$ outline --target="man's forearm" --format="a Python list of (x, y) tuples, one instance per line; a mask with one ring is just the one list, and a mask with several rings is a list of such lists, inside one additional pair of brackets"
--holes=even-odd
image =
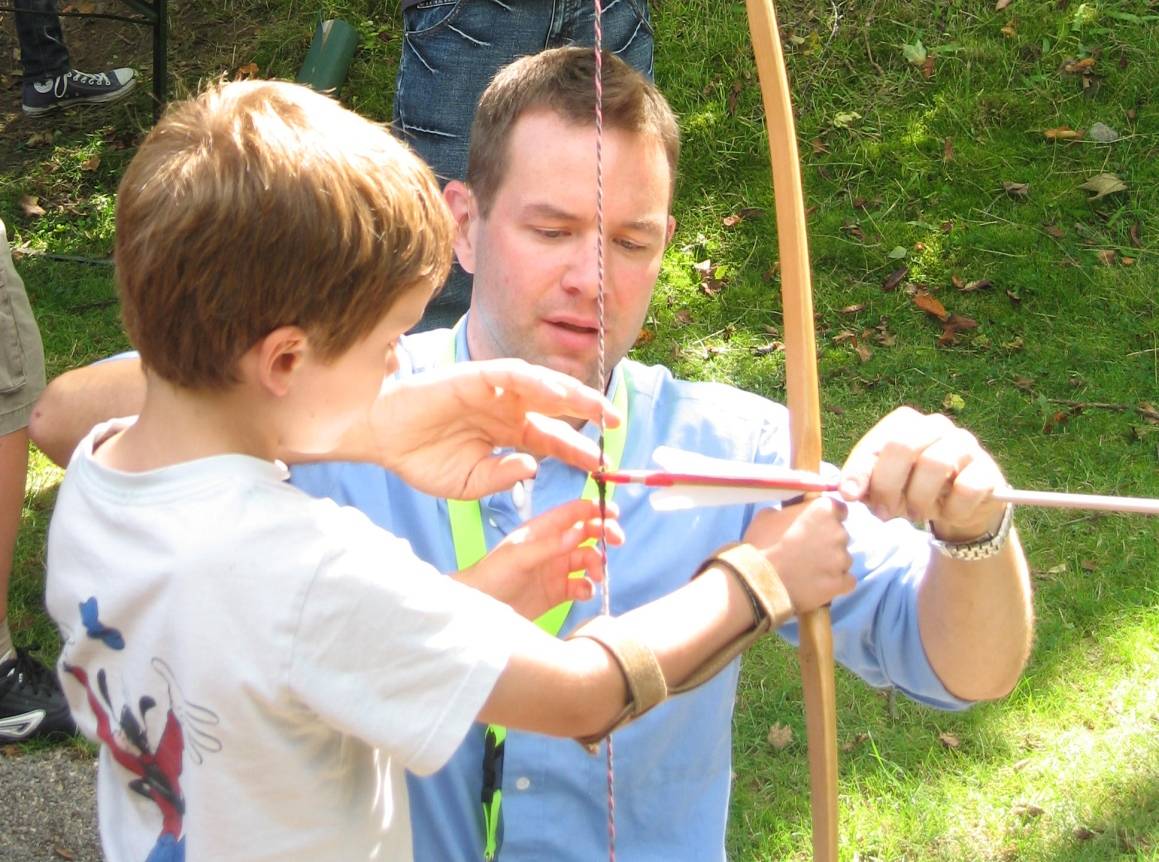
[(1014, 687), (1029, 655), (1033, 630), (1033, 609), (1027, 564), (1016, 532), (1012, 531), (1006, 545), (992, 557), (974, 561), (954, 560), (934, 550), (918, 595), (919, 627), (927, 656), (938, 677), (951, 693), (965, 700), (985, 700), (1003, 697)]
[(138, 359), (126, 358), (80, 368), (62, 374), (51, 382), (39, 399), (30, 418), (29, 431), (32, 440), (52, 461), (65, 467), (77, 445), (94, 425), (112, 418), (138, 414), (144, 402), (145, 378)]

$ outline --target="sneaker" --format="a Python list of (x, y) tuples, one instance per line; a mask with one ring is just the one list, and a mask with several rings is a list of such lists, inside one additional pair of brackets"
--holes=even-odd
[(66, 699), (53, 672), (23, 650), (17, 649), (14, 657), (0, 665), (0, 744), (22, 741), (36, 735), (73, 735), (76, 731)]
[(23, 85), (23, 111), (30, 115), (40, 115), (64, 106), (80, 103), (109, 103), (123, 98), (132, 91), (136, 83), (136, 72), (129, 68), (119, 68), (95, 74), (72, 70), (57, 76), (37, 81), (25, 81)]

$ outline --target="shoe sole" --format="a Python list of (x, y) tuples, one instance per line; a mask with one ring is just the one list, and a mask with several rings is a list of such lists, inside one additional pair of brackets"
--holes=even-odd
[(127, 96), (136, 88), (136, 78), (132, 78), (122, 89), (100, 96), (69, 99), (56, 101), (45, 107), (33, 107), (22, 105), (23, 112), (29, 116), (38, 116), (52, 112), (60, 108), (88, 104), (108, 104), (119, 100)]

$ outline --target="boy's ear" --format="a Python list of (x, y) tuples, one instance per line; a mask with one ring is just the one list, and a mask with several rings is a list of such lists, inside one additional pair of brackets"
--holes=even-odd
[(451, 180), (445, 187), (443, 192), (444, 198), (451, 211), (457, 226), (454, 250), (460, 266), (467, 272), (473, 274), (475, 269), (475, 247), (474, 226), (478, 219), (477, 205), (469, 186), (458, 180)]
[(269, 332), (249, 351), (257, 383), (274, 397), (282, 397), (288, 392), (295, 374), (301, 367), (312, 347), (304, 330), (296, 326), (283, 326)]
[(675, 232), (677, 225), (676, 218), (670, 214), (668, 217), (665, 240), (665, 246), (670, 243)]

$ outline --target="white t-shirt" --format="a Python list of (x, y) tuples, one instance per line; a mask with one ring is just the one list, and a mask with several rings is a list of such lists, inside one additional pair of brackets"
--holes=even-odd
[(99, 425), (77, 450), (61, 488), (49, 536), (47, 603), (66, 640), (58, 669), (78, 724), (86, 735), (101, 743), (97, 798), (103, 846), (109, 862), (178, 858), (181, 848), (188, 860), (410, 860), (411, 842), (404, 768), (423, 775), (440, 767), (459, 746), (512, 652), (511, 632), (525, 623), (508, 607), (448, 580), (412, 554), (409, 544), (381, 530), (355, 510), (311, 498), (287, 484), (284, 466), (241, 455), (212, 457), (135, 475), (107, 469), (92, 458), (94, 444), (125, 423)]

